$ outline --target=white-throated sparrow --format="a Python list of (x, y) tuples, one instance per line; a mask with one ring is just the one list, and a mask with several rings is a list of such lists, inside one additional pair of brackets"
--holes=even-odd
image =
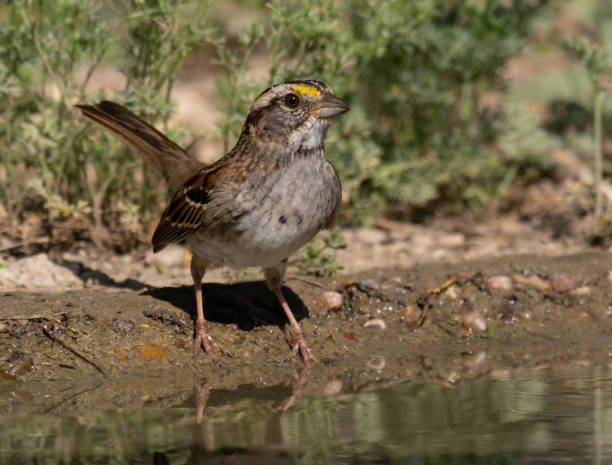
[(334, 168), (325, 157), (324, 142), (331, 119), (349, 110), (348, 104), (336, 97), (331, 88), (318, 80), (284, 82), (263, 91), (252, 105), (237, 143), (229, 153), (210, 166), (203, 165), (158, 131), (119, 104), (107, 101), (92, 105), (77, 105), (83, 114), (106, 129), (140, 154), (163, 175), (173, 196), (161, 219), (153, 236), (154, 252), (173, 242), (184, 243), (192, 253), (191, 269), (195, 290), (197, 312), (194, 356), (202, 346), (213, 360), (218, 363), (214, 349), (227, 351), (210, 337), (203, 311), (201, 280), (208, 265), (227, 265), (237, 267), (257, 266), (263, 268), (266, 284), (276, 296), (293, 329), (291, 357), (300, 351), (306, 366), (310, 366), (316, 359), (308, 346), (303, 333), (281, 291), (288, 257), (333, 222), (341, 202), (341, 183)]

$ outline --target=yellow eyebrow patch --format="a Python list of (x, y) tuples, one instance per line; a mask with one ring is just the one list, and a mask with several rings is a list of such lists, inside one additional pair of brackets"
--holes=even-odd
[(307, 84), (296, 84), (292, 86), (293, 90), (301, 94), (306, 95), (317, 96), (321, 94), (321, 92), (315, 87), (311, 85)]

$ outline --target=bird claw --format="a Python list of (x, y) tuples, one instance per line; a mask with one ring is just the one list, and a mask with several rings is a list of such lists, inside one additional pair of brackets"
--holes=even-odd
[(289, 332), (285, 332), (285, 337), (291, 348), (291, 350), (287, 356), (283, 358), (282, 363), (284, 363), (294, 358), (300, 351), (303, 361), (306, 368), (310, 368), (313, 364), (318, 363), (318, 359), (312, 353), (308, 345), (304, 336), (301, 332), (296, 335)]
[(202, 348), (210, 358), (213, 363), (218, 366), (222, 366), (222, 364), (215, 352), (218, 351), (224, 356), (233, 357), (233, 353), (223, 345), (217, 342), (209, 335), (207, 331), (197, 331), (194, 342), (193, 351), (193, 357), (196, 358), (201, 348)]

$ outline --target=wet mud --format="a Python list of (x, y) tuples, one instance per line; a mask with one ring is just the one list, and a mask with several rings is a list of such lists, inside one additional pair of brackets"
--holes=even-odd
[[(307, 372), (299, 358), (282, 363), (289, 350), (283, 331), (286, 321), (275, 299), (262, 282), (253, 281), (230, 284), (204, 284), (205, 308), (212, 335), (234, 353), (232, 357), (222, 357), (223, 367), (215, 366), (203, 352), (193, 359), (194, 301), (191, 287), (100, 286), (59, 293), (15, 291), (0, 295), (0, 411), (4, 413), (60, 413), (122, 408), (159, 408), (176, 405), (193, 394), (193, 385), (203, 383), (227, 394), (268, 390), (275, 385), (287, 406), (299, 396), (353, 393), (402, 381), (437, 382), (450, 386), (475, 378), (564, 365), (612, 365), (612, 258), (608, 253), (591, 252), (561, 257), (516, 256), (448, 264), (432, 264), (401, 270), (383, 269), (329, 279), (290, 277), (284, 291), (320, 363)], [(344, 296), (340, 309), (328, 309), (322, 296), (329, 290)]]

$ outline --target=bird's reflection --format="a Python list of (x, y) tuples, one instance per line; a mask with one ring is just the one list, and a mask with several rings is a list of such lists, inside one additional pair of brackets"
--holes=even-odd
[[(310, 374), (310, 369), (304, 368), (300, 371), (296, 370), (291, 378), (292, 388), (292, 393), (283, 403), (278, 412), (271, 417), (266, 427), (266, 445), (252, 448), (235, 448), (227, 447), (211, 452), (206, 449), (202, 427), (202, 421), (213, 383), (207, 380), (203, 382), (194, 379), (194, 395), (196, 402), (196, 417), (192, 428), (190, 458), (186, 463), (192, 465), (212, 465), (216, 464), (237, 465), (287, 465), (296, 463), (282, 443), (280, 420), (283, 413), (291, 407), (302, 394), (307, 384)], [(155, 452), (153, 456), (153, 465), (171, 465), (165, 453)]]

